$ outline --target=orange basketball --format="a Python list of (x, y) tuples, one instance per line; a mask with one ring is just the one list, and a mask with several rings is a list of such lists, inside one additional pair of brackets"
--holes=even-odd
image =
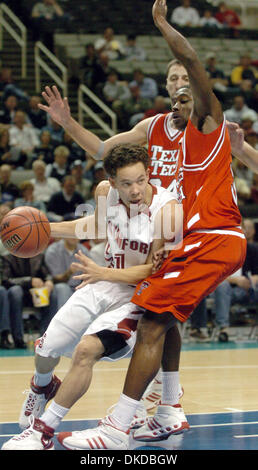
[(2, 243), (9, 252), (18, 257), (23, 258), (28, 258), (33, 257), (44, 251), (48, 244), (50, 236), (50, 225), (48, 220), (44, 213), (33, 207), (21, 206), (23, 207), (18, 207), (10, 211), (2, 220), (0, 228), (0, 232)]

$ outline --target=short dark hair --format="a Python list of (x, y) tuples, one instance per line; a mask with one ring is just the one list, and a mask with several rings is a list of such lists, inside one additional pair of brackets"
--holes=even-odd
[(167, 65), (167, 76), (169, 72), (169, 71), (172, 66), (177, 65), (181, 66), (185, 68), (185, 66), (181, 61), (177, 59), (174, 59), (170, 61)]
[(113, 147), (108, 153), (104, 159), (104, 168), (107, 174), (111, 177), (115, 177), (118, 169), (128, 166), (136, 164), (140, 162), (143, 163), (145, 170), (147, 170), (150, 164), (150, 158), (146, 149), (139, 145), (133, 144), (127, 143), (129, 144), (119, 144)]

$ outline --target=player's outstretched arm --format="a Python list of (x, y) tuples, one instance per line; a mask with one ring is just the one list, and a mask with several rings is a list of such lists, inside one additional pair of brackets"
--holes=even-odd
[(227, 121), (227, 128), (229, 132), (231, 145), (232, 149), (232, 155), (241, 161), (254, 172), (258, 174), (258, 151), (249, 144), (244, 140), (244, 132), (237, 123)]
[(212, 117), (218, 126), (223, 120), (223, 112), (220, 104), (213, 92), (208, 76), (195, 51), (185, 37), (172, 27), (166, 20), (167, 10), (166, 0), (156, 0), (153, 6), (152, 12), (155, 25), (157, 26), (176, 58), (182, 62), (188, 72), (189, 80), (194, 100), (194, 107), (192, 119), (193, 123), (199, 128), (200, 128), (202, 120), (208, 116)]
[(52, 119), (64, 128), (67, 133), (73, 138), (75, 142), (97, 160), (103, 159), (110, 149), (115, 145), (129, 142), (141, 145), (145, 144), (147, 140), (147, 130), (150, 119), (146, 119), (145, 121), (138, 124), (131, 130), (127, 132), (121, 133), (110, 138), (103, 142), (96, 135), (84, 128), (71, 116), (69, 104), (67, 97), (63, 98), (56, 86), (50, 87), (48, 85), (42, 93), (47, 105), (39, 104), (38, 107), (49, 114)]

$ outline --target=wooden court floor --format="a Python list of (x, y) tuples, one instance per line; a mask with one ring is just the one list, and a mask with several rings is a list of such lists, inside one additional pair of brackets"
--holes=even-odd
[[(181, 402), (186, 414), (199, 413), (217, 413), (231, 411), (239, 411), (258, 410), (258, 344), (251, 347), (232, 349), (189, 350), (181, 352), (180, 382), (185, 392)], [(108, 408), (117, 401), (122, 389), (129, 359), (124, 359), (114, 363), (103, 361), (95, 366), (91, 387), (87, 393), (67, 414), (66, 419), (96, 419), (105, 416)], [(28, 357), (0, 357), (0, 423), (17, 422), (24, 397), (23, 391), (29, 388), (29, 384), (34, 368), (34, 361), (32, 356)], [(69, 368), (70, 359), (62, 358), (56, 370), (56, 374), (62, 379)]]

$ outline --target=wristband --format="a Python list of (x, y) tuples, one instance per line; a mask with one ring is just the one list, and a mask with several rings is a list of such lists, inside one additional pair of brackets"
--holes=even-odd
[(104, 145), (105, 145), (103, 141), (101, 141), (98, 151), (96, 154), (92, 156), (95, 160), (101, 160), (103, 156), (104, 152)]

